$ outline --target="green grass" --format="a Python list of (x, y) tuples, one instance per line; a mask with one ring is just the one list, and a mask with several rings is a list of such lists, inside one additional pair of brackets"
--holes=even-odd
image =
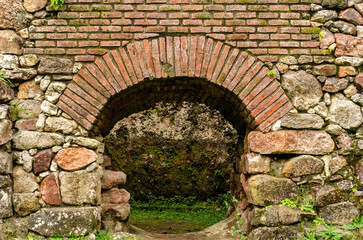
[(132, 208), (130, 218), (130, 224), (147, 231), (156, 233), (169, 234), (192, 232), (202, 230), (224, 219), (225, 217), (226, 210), (225, 206), (220, 204), (221, 201), (193, 202), (193, 200), (187, 198), (183, 200), (179, 201), (175, 199), (165, 199), (153, 200), (146, 202), (137, 201), (130, 204)]

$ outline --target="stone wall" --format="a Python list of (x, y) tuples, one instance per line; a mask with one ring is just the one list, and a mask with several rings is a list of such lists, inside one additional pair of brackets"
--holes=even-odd
[[(300, 223), (304, 218), (314, 219), (317, 214), (327, 222), (342, 225), (349, 223), (362, 210), (363, 182), (363, 117), (362, 26), (363, 4), (361, 0), (241, 0), (191, 1), (167, 0), (99, 1), (67, 0), (62, 8), (55, 12), (45, 0), (31, 1), (12, 0), (3, 2), (0, 23), (0, 66), (4, 71), (0, 76), (0, 217), (7, 221), (0, 224), (0, 239), (23, 237), (29, 232), (47, 236), (76, 234), (82, 235), (100, 226), (115, 231), (127, 230), (129, 194), (123, 189), (126, 179), (123, 173), (104, 170), (104, 137), (121, 117), (146, 109), (161, 100), (171, 101), (178, 99), (200, 102), (217, 109), (234, 125), (241, 137), (245, 139), (245, 150), (231, 184), (233, 194), (240, 200), (238, 207), (243, 219), (243, 232), (253, 239), (265, 239), (273, 233), (283, 239), (295, 239), (302, 231)], [(283, 199), (296, 197), (314, 199), (316, 214), (278, 205)]]

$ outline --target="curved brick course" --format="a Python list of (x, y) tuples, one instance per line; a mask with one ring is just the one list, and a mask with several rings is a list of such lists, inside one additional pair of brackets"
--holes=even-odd
[(268, 68), (263, 63), (247, 53), (223, 43), (204, 36), (197, 37), (175, 36), (136, 41), (118, 49), (113, 50), (81, 69), (68, 86), (57, 105), (88, 130), (97, 127), (104, 129), (104, 123), (97, 120), (102, 119), (102, 115), (110, 109), (110, 101), (117, 105), (114, 99), (123, 95), (133, 87), (140, 87), (143, 83), (153, 80), (166, 80), (180, 77), (180, 85), (187, 85), (191, 83), (187, 79), (199, 79), (208, 83), (209, 88), (218, 89), (232, 95), (237, 101), (230, 101), (234, 109), (243, 112), (251, 126), (259, 130), (264, 130), (290, 110), (292, 106), (276, 79), (267, 76)]

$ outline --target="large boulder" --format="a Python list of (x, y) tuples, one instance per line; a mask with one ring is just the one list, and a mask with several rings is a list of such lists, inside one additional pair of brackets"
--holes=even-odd
[(64, 204), (76, 205), (89, 204), (96, 205), (100, 203), (101, 191), (100, 174), (97, 172), (89, 172), (82, 170), (84, 171), (66, 172), (62, 172), (59, 174), (61, 198)]
[(284, 131), (279, 131), (267, 133), (264, 133), (256, 131), (251, 132), (248, 136), (248, 144), (251, 151), (257, 152), (263, 154), (283, 154), (285, 153), (304, 154), (321, 155), (332, 152), (334, 149), (334, 142), (330, 136), (330, 135), (323, 131), (305, 131), (283, 130)]
[(27, 13), (24, 8), (23, 5), (23, 1), (21, 0), (7, 0), (5, 1), (1, 1), (0, 10), (0, 29), (15, 29), (16, 31), (26, 28), (29, 23), (29, 22), (33, 16)]
[(0, 54), (10, 54), (21, 55), (23, 52), (23, 39), (19, 36), (17, 35), (15, 31), (11, 30), (0, 30)]
[(360, 126), (363, 122), (363, 116), (360, 107), (345, 97), (341, 94), (337, 94), (333, 95), (331, 99), (331, 104), (329, 108), (329, 118), (332, 123), (338, 124), (343, 128), (352, 130)]
[(98, 211), (96, 207), (80, 207), (74, 208), (68, 207), (70, 208), (44, 208), (37, 212), (29, 216), (28, 221), (29, 229), (42, 235), (48, 237), (59, 236), (63, 237), (67, 237), (73, 234), (77, 236), (81, 236), (86, 234), (93, 230), (98, 224)]
[(310, 155), (304, 155), (292, 158), (287, 162), (284, 165), (282, 172), (285, 176), (291, 178), (303, 176), (303, 175), (318, 174), (322, 172), (324, 167), (324, 162), (321, 160), (317, 158)]
[(320, 129), (322, 128), (324, 124), (324, 120), (318, 115), (314, 114), (300, 113), (302, 114), (286, 114), (281, 120), (281, 126), (286, 128), (301, 129)]
[(301, 70), (296, 72), (290, 71), (283, 75), (281, 81), (281, 86), (285, 91), (287, 95), (291, 100), (293, 105), (299, 110), (307, 110), (315, 105), (319, 103), (320, 100), (323, 95), (321, 85), (317, 79), (312, 75), (306, 72)]
[(41, 149), (50, 148), (54, 146), (61, 145), (64, 143), (64, 137), (61, 135), (53, 133), (45, 133), (30, 131), (18, 131), (13, 137), (13, 144), (14, 148), (19, 149), (25, 150), (37, 148), (35, 149)]
[(335, 35), (337, 47), (335, 51), (335, 56), (338, 57), (345, 56), (362, 57), (363, 55), (363, 39), (361, 38), (348, 35), (344, 34), (337, 33)]
[(5, 120), (0, 120), (0, 145), (1, 145), (5, 144), (11, 140), (13, 136), (12, 131), (12, 122), (4, 119)]
[(249, 178), (246, 184), (245, 189), (249, 202), (253, 204), (261, 206), (265, 206), (273, 204), (279, 204), (283, 200), (287, 198), (292, 198), (298, 194), (298, 188), (296, 184), (289, 179), (285, 178), (279, 178), (268, 175), (256, 175)]
[(67, 148), (69, 149), (64, 149), (58, 152), (55, 158), (55, 160), (60, 167), (65, 170), (69, 171), (73, 171), (78, 170), (98, 160), (98, 156), (94, 151), (83, 148)]
[(355, 216), (359, 216), (360, 212), (358, 208), (354, 206), (354, 204), (350, 202), (341, 202), (339, 203), (331, 204), (324, 207), (320, 209), (319, 216), (323, 218), (326, 223), (330, 224), (330, 223), (338, 225), (346, 225), (350, 223), (354, 218)]
[(38, 68), (38, 72), (41, 74), (68, 74), (72, 73), (73, 69), (73, 63), (70, 59), (54, 57), (42, 57), (39, 64)]

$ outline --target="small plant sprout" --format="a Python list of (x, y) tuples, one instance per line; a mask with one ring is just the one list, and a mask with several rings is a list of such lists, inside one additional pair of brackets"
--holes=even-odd
[(276, 71), (272, 70), (268, 72), (267, 75), (268, 77), (273, 78), (275, 77), (275, 72)]
[(13, 84), (12, 83), (9, 79), (8, 75), (7, 77), (6, 75), (6, 71), (4, 70), (0, 72), (0, 80), (8, 84), (9, 85)]
[(57, 11), (59, 8), (63, 6), (64, 2), (64, 0), (50, 0), (51, 5), (50, 3), (50, 5), (53, 9)]

